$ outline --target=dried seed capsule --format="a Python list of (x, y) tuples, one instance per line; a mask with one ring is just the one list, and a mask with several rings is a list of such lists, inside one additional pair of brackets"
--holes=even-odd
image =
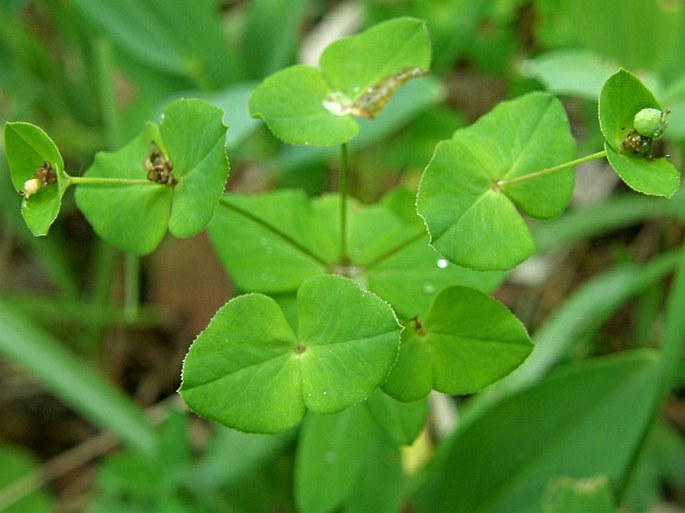
[(153, 141), (150, 145), (149, 153), (144, 162), (144, 167), (147, 173), (147, 179), (153, 182), (168, 185), (176, 185), (176, 179), (172, 171), (173, 169), (173, 163), (164, 156), (158, 146)]
[(654, 158), (651, 153), (653, 138), (639, 134), (636, 130), (631, 130), (622, 142), (622, 148), (623, 150), (635, 153), (644, 154), (647, 160), (653, 160)]

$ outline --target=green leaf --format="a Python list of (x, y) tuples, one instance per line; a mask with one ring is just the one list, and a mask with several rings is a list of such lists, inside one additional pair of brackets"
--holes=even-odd
[(616, 509), (613, 498), (613, 494), (608, 480), (604, 475), (599, 477), (578, 479), (578, 478), (561, 477), (550, 482), (545, 491), (542, 502), (542, 513), (615, 513)]
[(49, 513), (54, 511), (54, 507), (50, 498), (43, 490), (37, 490), (16, 500), (11, 492), (18, 490), (10, 486), (20, 480), (26, 480), (30, 474), (34, 474), (32, 482), (40, 472), (38, 463), (32, 455), (20, 448), (3, 442), (0, 446), (0, 460), (2, 464), (0, 468), (0, 509), (5, 513), (22, 513), (26, 512), (37, 513)]
[(600, 127), (606, 141), (605, 148), (609, 162), (621, 179), (631, 188), (644, 194), (670, 197), (678, 190), (680, 183), (680, 175), (676, 168), (665, 158), (650, 160), (644, 155), (627, 151), (623, 148), (623, 142), (633, 128), (633, 117), (643, 108), (661, 108), (653, 95), (636, 76), (623, 69), (621, 69), (608, 79), (601, 91), (599, 102), (599, 117)]
[(264, 80), (254, 91), (249, 102), (250, 111), (253, 116), (262, 118), (275, 136), (288, 143), (294, 144), (324, 146), (341, 144), (350, 140), (357, 134), (360, 126), (349, 116), (335, 116), (323, 105), (330, 91), (321, 74), (317, 69), (303, 65), (295, 65), (278, 72)]
[[(149, 253), (157, 247), (168, 229), (176, 237), (188, 237), (201, 231), (210, 220), (221, 196), (228, 176), (229, 168), (225, 150), (225, 127), (222, 122), (223, 115), (220, 110), (200, 100), (176, 100), (165, 109), (161, 126), (148, 122), (139, 135), (123, 148), (115, 152), (101, 152), (96, 155), (95, 161), (84, 175), (86, 179), (95, 180), (100, 178), (112, 181), (119, 179), (129, 183), (81, 183), (76, 192), (77, 204), (100, 237), (120, 248), (140, 255)], [(156, 144), (173, 165), (173, 173), (176, 179), (175, 186), (148, 181), (144, 162), (150, 154), (151, 143)]]
[(75, 0), (74, 4), (94, 26), (93, 30), (103, 31), (133, 57), (161, 72), (179, 74), (191, 77), (205, 89), (214, 88), (236, 77), (238, 70), (219, 17), (211, 2), (196, 2), (192, 0), (169, 0), (162, 3), (152, 0), (139, 0), (123, 9), (117, 0), (103, 0), (99, 2), (91, 2), (87, 0)]
[(250, 112), (253, 116), (262, 118), (274, 135), (287, 143), (320, 146), (336, 145), (349, 141), (358, 133), (359, 126), (351, 114), (367, 118), (374, 118), (391, 98), (397, 88), (411, 78), (426, 74), (430, 65), (430, 40), (424, 22), (409, 18), (399, 18), (378, 25), (360, 34), (336, 41), (323, 52), (320, 62), (321, 70), (303, 65), (296, 65), (280, 71), (264, 80), (254, 91), (249, 103)]
[(398, 444), (409, 445), (414, 442), (424, 428), (429, 408), (426, 398), (411, 402), (400, 402), (390, 396), (380, 389), (364, 403), (375, 422)]
[(404, 196), (402, 207), (363, 206), (351, 201), (349, 213), (350, 234), (348, 242), (349, 262), (345, 265), (340, 255), (339, 238), (339, 197), (327, 196), (310, 201), (302, 191), (283, 190), (255, 196), (226, 194), (209, 226), (209, 234), (220, 259), (239, 288), (269, 294), (293, 293), (306, 278), (331, 272), (352, 276), (361, 284), (390, 303), (401, 318), (406, 319), (425, 313), (433, 298), (440, 289), (452, 285), (469, 285), (488, 292), (500, 283), (503, 274), (494, 272), (482, 273), (451, 264), (428, 246), (428, 239), (423, 226), (414, 209), (412, 196)]
[(318, 276), (305, 281), (297, 292), (298, 334), (293, 333), (277, 303), (271, 298), (257, 293), (236, 297), (219, 310), (206, 329), (194, 342), (184, 362), (183, 381), (180, 392), (187, 404), (198, 414), (243, 431), (268, 433), (285, 430), (299, 423), (307, 409), (320, 413), (336, 413), (371, 395), (385, 379), (397, 355), (400, 327), (389, 305), (373, 294), (362, 290), (351, 280), (337, 276)]
[(362, 406), (358, 405), (334, 415), (310, 415), (305, 419), (298, 442), (295, 464), (295, 500), (299, 510), (303, 513), (319, 513), (335, 511), (353, 492), (369, 445), (369, 438), (373, 433), (374, 424)]
[(542, 82), (547, 90), (553, 94), (560, 95), (571, 95), (586, 99), (593, 102), (597, 100), (601, 90), (608, 77), (614, 73), (616, 65), (593, 51), (581, 48), (563, 48), (549, 51), (539, 55), (527, 63), (525, 69), (527, 73)]
[(17, 191), (23, 192), (27, 181), (36, 177), (37, 170), (44, 167), (46, 161), (55, 172), (56, 183), (43, 187), (35, 194), (22, 200), (21, 213), (26, 223), (34, 236), (43, 236), (47, 234), (50, 227), (57, 217), (60, 211), (62, 198), (69, 185), (67, 177), (64, 171), (64, 162), (58, 148), (49, 136), (40, 128), (32, 124), (23, 122), (5, 123), (4, 132), (5, 147), (13, 185)]
[(665, 158), (660, 158), (650, 161), (646, 160), (644, 156), (625, 152), (618, 152), (605, 141), (605, 150), (607, 154), (607, 160), (618, 175), (630, 188), (641, 193), (670, 198), (680, 188), (680, 172)]
[(426, 71), (430, 68), (431, 53), (430, 48), (430, 38), (425, 23), (421, 20), (405, 17), (387, 21), (374, 26), (360, 34), (339, 39), (327, 47), (322, 54), (320, 60), (323, 75), (331, 90), (344, 95), (351, 100), (357, 100), (364, 94), (364, 90), (405, 69), (416, 68)]
[(176, 237), (187, 238), (200, 232), (209, 222), (223, 193), (228, 176), (229, 168), (225, 145), (226, 126), (222, 122), (223, 112), (207, 103), (199, 100), (180, 100), (172, 103), (165, 109), (162, 122), (159, 128), (161, 140), (168, 152), (168, 156), (174, 164), (174, 173), (179, 183), (175, 186), (168, 230)]
[(309, 415), (305, 420), (298, 443), (295, 466), (295, 498), (298, 511), (305, 513), (323, 513), (337, 511), (348, 513), (384, 512), (399, 511), (403, 483), (399, 447), (372, 421), (363, 405), (358, 405), (338, 414), (325, 416)]
[(431, 244), (447, 258), (457, 264), (480, 270), (502, 270), (514, 267), (533, 253), (534, 247), (531, 233), (516, 207), (534, 217), (546, 219), (560, 214), (569, 203), (574, 185), (574, 174), (572, 168), (549, 174), (525, 176), (571, 160), (574, 154), (575, 142), (570, 132), (566, 115), (559, 101), (547, 93), (534, 92), (499, 105), (468, 128), (457, 130), (451, 139), (438, 144), (432, 159), (423, 173), (416, 207), (426, 223), (431, 236)]
[(648, 423), (657, 393), (659, 358), (653, 351), (639, 350), (617, 356), (588, 360), (568, 366), (528, 389), (505, 400), (477, 419), (456, 432), (439, 453), (418, 499), (424, 511), (437, 511), (495, 513), (509, 513), (513, 511), (540, 512), (542, 492), (550, 480), (565, 476), (589, 476), (606, 475), (614, 486), (620, 483)]
[(403, 334), (399, 358), (383, 388), (390, 395), (404, 401), (416, 400), (425, 396), (433, 389), (453, 395), (472, 393), (504, 376), (521, 364), (532, 350), (532, 345), (524, 327), (516, 317), (504, 306), (483, 293), (464, 287), (450, 287), (441, 291), (435, 298), (425, 318), (420, 318), (409, 325)]
[(148, 455), (154, 454), (156, 450), (157, 440), (152, 427), (141, 411), (119, 390), (105, 381), (80, 358), (66, 350), (60, 342), (6, 305), (0, 302), (0, 353), (29, 371), (50, 391), (98, 426), (113, 431), (132, 447)]

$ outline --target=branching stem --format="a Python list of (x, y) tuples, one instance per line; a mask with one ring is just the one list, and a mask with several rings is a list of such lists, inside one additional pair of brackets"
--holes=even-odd
[(564, 163), (527, 174), (509, 179), (501, 179), (496, 182), (497, 187), (502, 188), (507, 185), (532, 179), (549, 174), (550, 174), (594, 160), (606, 157), (606, 151), (603, 150), (565, 163)]

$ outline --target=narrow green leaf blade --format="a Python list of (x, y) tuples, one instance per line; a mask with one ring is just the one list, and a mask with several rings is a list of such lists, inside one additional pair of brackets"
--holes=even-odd
[(5, 149), (8, 161), (13, 185), (17, 191), (22, 192), (26, 181), (35, 178), (37, 169), (42, 168), (46, 162), (53, 168), (55, 173), (56, 183), (40, 189), (36, 194), (24, 199), (21, 206), (21, 213), (27, 225), (35, 237), (47, 235), (50, 227), (57, 217), (61, 207), (61, 200), (68, 186), (63, 160), (58, 148), (49, 136), (40, 128), (30, 123), (23, 122), (5, 123), (4, 132)]
[(430, 233), (432, 245), (454, 263), (480, 270), (503, 270), (513, 267), (527, 258), (534, 250), (532, 235), (515, 207), (517, 206), (533, 217), (550, 218), (562, 212), (570, 200), (574, 185), (573, 169), (521, 179), (527, 175), (573, 159), (575, 144), (570, 132), (566, 115), (559, 101), (548, 94), (535, 92), (499, 105), (468, 128), (458, 130), (450, 140), (439, 143), (432, 159), (422, 176), (417, 203), (418, 212), (424, 219)]
[(174, 186), (172, 207), (169, 222), (169, 231), (175, 236), (183, 238), (197, 234), (208, 224), (224, 191), (229, 172), (229, 164), (225, 147), (225, 140), (227, 128), (223, 123), (223, 111), (201, 100), (193, 99), (182, 99), (173, 102), (166, 107), (159, 130), (162, 141), (174, 166), (173, 172), (179, 182)]
[(29, 371), (53, 393), (91, 421), (102, 428), (113, 431), (130, 446), (149, 455), (155, 454), (157, 440), (152, 426), (144, 416), (141, 409), (137, 407), (115, 387), (106, 382), (89, 367), (85, 366), (82, 360), (69, 352), (54, 338), (14, 311), (7, 305), (0, 303), (0, 352)]
[(425, 511), (508, 513), (513, 511), (540, 512), (542, 493), (549, 481), (562, 476), (587, 476), (606, 475), (614, 485), (622, 478), (635, 448), (645, 430), (656, 398), (659, 367), (659, 358), (653, 351), (641, 350), (616, 356), (584, 361), (561, 370), (536, 385), (502, 402), (454, 434), (437, 457), (432, 471), (420, 493), (420, 502)]
[(419, 318), (414, 324), (412, 329), (407, 329), (402, 341), (399, 358), (383, 388), (389, 394), (403, 401), (416, 400), (425, 396), (433, 389), (453, 395), (473, 393), (509, 373), (525, 359), (532, 350), (532, 345), (524, 326), (506, 307), (483, 293), (464, 287), (450, 287), (438, 293), (425, 319)]
[(577, 478), (561, 477), (550, 482), (545, 491), (542, 501), (542, 513), (615, 513), (616, 507), (610, 485), (605, 475), (592, 478)]

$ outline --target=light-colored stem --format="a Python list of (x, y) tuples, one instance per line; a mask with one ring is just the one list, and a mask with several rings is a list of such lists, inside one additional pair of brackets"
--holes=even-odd
[(564, 163), (527, 174), (509, 179), (498, 180), (496, 184), (500, 189), (510, 184), (525, 181), (556, 172), (570, 167), (574, 167), (590, 161), (606, 157), (606, 151), (603, 150), (565, 163)]
[(143, 178), (139, 179), (129, 178), (119, 178), (97, 177), (73, 176), (69, 176), (69, 185), (155, 185), (153, 184), (160, 185), (155, 182)]
[(344, 142), (341, 147), (341, 152), (340, 173), (339, 177), (340, 181), (340, 214), (341, 260), (342, 265), (346, 265), (349, 259), (348, 257), (347, 238), (347, 216), (348, 178), (348, 151), (347, 146)]

